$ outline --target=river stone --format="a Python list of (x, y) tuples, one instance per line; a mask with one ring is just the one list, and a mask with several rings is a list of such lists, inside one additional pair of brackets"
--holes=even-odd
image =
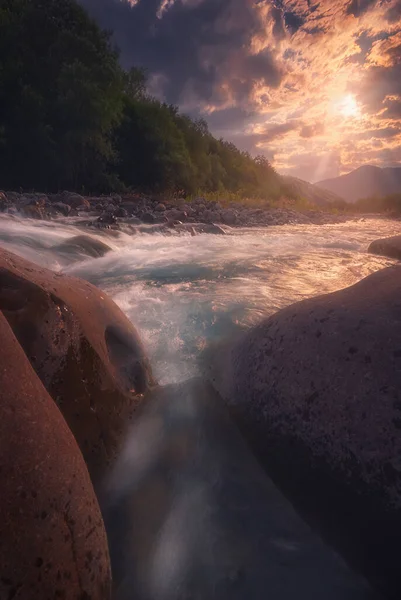
[(71, 210), (71, 206), (62, 202), (56, 202), (52, 204), (51, 203), (50, 209), (53, 209), (59, 212), (65, 216), (68, 216)]
[(152, 380), (150, 366), (135, 328), (110, 298), (89, 283), (79, 279), (58, 274), (39, 267), (2, 249), (0, 255), (0, 307), (37, 373), (48, 391), (59, 407), (76, 438), (88, 466), (89, 471), (96, 486), (107, 468), (118, 452), (124, 436), (126, 425)]
[(209, 376), (226, 400), (238, 424), (265, 467), (305, 517), (318, 528), (355, 568), (362, 572), (389, 598), (401, 598), (400, 540), (401, 531), (401, 266), (394, 266), (375, 273), (350, 288), (295, 304), (279, 312), (253, 329), (223, 353), (221, 349), (209, 361)]
[(401, 235), (388, 238), (376, 240), (369, 245), (368, 252), (396, 259), (401, 260)]
[(67, 204), (72, 208), (83, 210), (90, 210), (90, 205), (89, 201), (82, 196), (78, 194), (67, 192), (63, 192), (62, 195), (61, 201)]
[(95, 258), (103, 256), (112, 250), (107, 244), (106, 244), (98, 239), (83, 235), (78, 236), (65, 240), (63, 243), (53, 246), (53, 250), (70, 253), (71, 252), (80, 252)]
[(28, 205), (22, 207), (21, 209), (21, 213), (25, 216), (29, 218), (40, 220), (44, 218), (44, 214), (42, 208), (36, 205), (32, 204), (28, 204)]
[(15, 598), (38, 600), (49, 598), (107, 600), (110, 596), (110, 567), (106, 535), (98, 504), (84, 461), (74, 438), (59, 410), (47, 393), (31, 366), (5, 318), (0, 311), (0, 394), (1, 408), (0, 431), (0, 597), (5, 600)]

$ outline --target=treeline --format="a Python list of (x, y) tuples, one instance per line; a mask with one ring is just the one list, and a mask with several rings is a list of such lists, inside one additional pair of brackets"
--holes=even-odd
[(401, 214), (401, 193), (393, 194), (381, 197), (371, 197), (360, 199), (353, 205), (357, 212), (368, 213), (380, 213)]
[(75, 0), (2, 0), (0, 7), (0, 186), (7, 189), (19, 188), (52, 191), (63, 189), (104, 192), (134, 188), (188, 193), (230, 191), (243, 195), (275, 199), (291, 193), (264, 157), (253, 158), (230, 143), (212, 136), (204, 120), (195, 120), (179, 113), (176, 107), (162, 103), (146, 94), (146, 75), (138, 68), (126, 73), (121, 67), (109, 33), (102, 31)]

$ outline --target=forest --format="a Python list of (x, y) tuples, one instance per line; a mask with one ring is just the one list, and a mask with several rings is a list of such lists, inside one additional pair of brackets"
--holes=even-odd
[(200, 192), (231, 192), (244, 196), (275, 200), (292, 193), (264, 156), (253, 157), (225, 140), (213, 138), (204, 119), (195, 119), (180, 113), (177, 107), (161, 102), (147, 93), (145, 72), (140, 68), (133, 68), (128, 72), (120, 67), (118, 52), (113, 46), (111, 34), (100, 29), (75, 0), (2, 0), (0, 8), (0, 186), (7, 189), (39, 190), (48, 192), (66, 189), (89, 193), (138, 189), (176, 193), (188, 195)]

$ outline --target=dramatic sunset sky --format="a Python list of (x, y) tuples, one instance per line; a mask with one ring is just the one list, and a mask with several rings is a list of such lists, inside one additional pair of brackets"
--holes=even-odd
[(114, 30), (123, 66), (140, 65), (146, 67), (150, 76), (150, 90), (160, 98), (178, 104), (183, 111), (204, 116), (215, 135), (222, 136), (254, 154), (266, 154), (279, 172), (315, 181), (347, 172), (363, 164), (401, 167), (401, 0), (130, 0), (80, 0), (103, 27)]

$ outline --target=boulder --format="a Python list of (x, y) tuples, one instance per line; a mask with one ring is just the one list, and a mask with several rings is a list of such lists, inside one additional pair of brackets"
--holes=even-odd
[(155, 208), (155, 211), (159, 212), (163, 212), (166, 211), (166, 207), (165, 204), (161, 203), (158, 203)]
[(82, 196), (81, 195), (68, 192), (63, 192), (62, 197), (62, 202), (67, 204), (73, 208), (83, 210), (90, 210), (90, 205), (89, 201)]
[(371, 253), (401, 260), (401, 235), (388, 238), (376, 240), (370, 244), (370, 245), (367, 251)]
[(350, 288), (295, 304), (279, 312), (253, 329), (223, 353), (221, 349), (208, 359), (210, 377), (227, 402), (238, 424), (265, 467), (303, 515), (318, 528), (355, 568), (362, 572), (389, 598), (401, 598), (401, 572), (399, 566), (399, 547), (401, 533), (401, 266), (394, 266), (375, 273)]
[(56, 211), (60, 213), (64, 216), (68, 216), (71, 210), (71, 206), (62, 202), (56, 202), (51, 204), (50, 209), (52, 211)]
[(110, 567), (106, 535), (98, 504), (84, 461), (74, 438), (57, 407), (47, 393), (21, 348), (4, 316), (0, 312), (0, 395), (1, 407), (0, 430), (0, 597), (6, 599), (17, 598), (35, 600), (50, 598), (106, 600), (110, 597)]
[(144, 212), (146, 213), (142, 213), (140, 216), (141, 221), (146, 224), (154, 224), (155, 220), (155, 218), (153, 214), (149, 212)]
[(97, 223), (107, 225), (115, 225), (117, 222), (116, 216), (113, 214), (108, 213), (104, 213), (97, 219)]
[(228, 209), (222, 211), (221, 216), (223, 223), (230, 225), (233, 225), (237, 223), (237, 216), (234, 210)]
[(81, 235), (80, 236), (76, 236), (66, 240), (62, 243), (55, 246), (51, 249), (61, 252), (65, 252), (69, 253), (74, 252), (79, 252), (95, 258), (103, 256), (112, 250), (109, 246), (100, 240), (89, 236)]
[(130, 215), (136, 214), (140, 208), (140, 205), (138, 201), (134, 201), (130, 200), (131, 201), (123, 201), (121, 205), (128, 213)]
[(41, 207), (37, 206), (33, 204), (29, 204), (24, 206), (21, 208), (21, 213), (25, 216), (29, 218), (40, 220), (44, 218), (44, 213)]
[(187, 213), (185, 211), (174, 209), (173, 209), (166, 212), (166, 215), (169, 220), (176, 221), (185, 221), (187, 217)]
[(126, 218), (128, 217), (128, 213), (126, 209), (122, 207), (117, 207), (116, 211), (115, 211), (114, 215), (119, 218)]
[(137, 332), (131, 323), (114, 303), (102, 292), (87, 282), (55, 273), (37, 266), (4, 250), (0, 250), (0, 308), (3, 312), (36, 372), (63, 414), (77, 441), (88, 466), (93, 482), (97, 486), (108, 467), (118, 453), (123, 440), (126, 426), (152, 380), (150, 368)]

